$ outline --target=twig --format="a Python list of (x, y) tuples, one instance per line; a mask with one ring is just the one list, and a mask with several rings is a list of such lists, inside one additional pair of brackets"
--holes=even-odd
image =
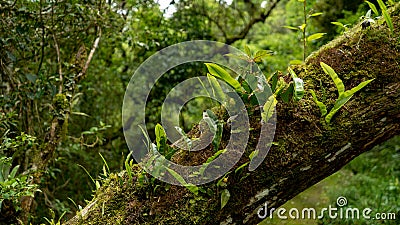
[(256, 23), (265, 21), (269, 16), (273, 10), (277, 5), (280, 1), (281, 0), (275, 0), (277, 1), (273, 2), (269, 9), (258, 17), (251, 19), (249, 22), (237, 35), (227, 38), (225, 42), (227, 44), (231, 44), (238, 40), (240, 40), (246, 37), (250, 30)]
[(90, 63), (97, 48), (100, 41), (101, 35), (101, 28), (97, 28), (99, 29), (99, 33), (97, 38), (95, 40), (93, 44), (93, 46), (88, 56), (88, 58), (83, 68), (79, 74), (75, 77), (75, 80), (78, 81), (85, 75)]
[(42, 6), (42, 0), (40, 0), (40, 14), (39, 14), (41, 26), (42, 33), (41, 42), (41, 56), (37, 72), (38, 76), (41, 69), (43, 63), (44, 57), (44, 50), (45, 34), (45, 27), (43, 22), (42, 13), (43, 15)]
[(62, 93), (63, 83), (62, 67), (61, 63), (60, 50), (55, 36), (54, 33), (52, 34), (56, 50), (57, 54), (57, 60), (59, 68), (58, 67), (59, 73), (59, 77), (60, 81), (59, 88), (59, 94), (61, 94)]

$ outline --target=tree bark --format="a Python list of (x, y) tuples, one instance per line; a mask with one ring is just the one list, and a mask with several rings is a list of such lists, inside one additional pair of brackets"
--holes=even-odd
[[(184, 187), (174, 186), (167, 188), (156, 181), (143, 184), (139, 181), (140, 169), (135, 170), (134, 182), (130, 182), (126, 172), (111, 175), (97, 192), (91, 204), (66, 224), (229, 224), (255, 224), (261, 221), (256, 214), (267, 203), (268, 209), (277, 208), (301, 192), (337, 171), (357, 156), (378, 144), (400, 133), (400, 77), (399, 73), (400, 65), (400, 8), (398, 4), (391, 12), (394, 28), (393, 35), (383, 21), (379, 21), (371, 27), (364, 29), (359, 25), (328, 44), (309, 57), (304, 65), (293, 68), (299, 77), (304, 80), (307, 93), (301, 101), (288, 103), (278, 102), (277, 109), (277, 124), (274, 142), (279, 144), (273, 146), (261, 166), (252, 172), (244, 171), (237, 173), (233, 172), (229, 174), (225, 188), (229, 190), (231, 196), (226, 206), (221, 210), (220, 203), (220, 194), (223, 189), (214, 182), (200, 187), (205, 192), (195, 196)], [(312, 88), (320, 99), (325, 94), (328, 111), (333, 105), (337, 97), (337, 91), (330, 77), (323, 72), (319, 63), (324, 62), (332, 67), (343, 81), (347, 91), (356, 86), (362, 81), (375, 78), (371, 83), (354, 95), (344, 107), (337, 112), (330, 124), (325, 123), (317, 106), (309, 93)], [(250, 152), (255, 149), (256, 140), (250, 141), (246, 151)], [(250, 118), (253, 127), (258, 127), (259, 120)], [(257, 128), (249, 138), (257, 139)], [(162, 185), (155, 190), (157, 184)]]

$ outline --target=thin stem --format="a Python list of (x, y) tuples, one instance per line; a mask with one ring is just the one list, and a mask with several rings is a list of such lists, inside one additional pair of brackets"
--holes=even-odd
[(306, 3), (307, 5), (306, 0), (304, 0), (303, 5), (304, 22), (305, 26), (303, 30), (303, 61), (305, 61), (307, 49), (306, 35), (307, 21), (306, 5)]

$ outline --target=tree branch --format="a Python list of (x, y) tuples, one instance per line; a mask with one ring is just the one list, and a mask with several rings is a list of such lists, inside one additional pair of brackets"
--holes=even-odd
[[(214, 182), (198, 187), (205, 191), (195, 196), (184, 187), (174, 186), (164, 189), (163, 183), (139, 181), (142, 171), (137, 167), (133, 167), (132, 181), (126, 172), (111, 175), (97, 192), (91, 204), (66, 224), (107, 224), (111, 223), (132, 224), (258, 224), (261, 220), (256, 213), (266, 205), (270, 208), (276, 208), (314, 184), (337, 171), (361, 153), (369, 150), (374, 146), (400, 133), (400, 76), (398, 71), (400, 52), (397, 40), (400, 36), (400, 7), (399, 3), (393, 11), (394, 34), (390, 34), (386, 26), (377, 23), (367, 30), (362, 30), (359, 24), (347, 34), (333, 41), (308, 58), (305, 64), (293, 68), (298, 76), (304, 80), (307, 93), (312, 89), (321, 94), (321, 88), (328, 90), (334, 86), (330, 77), (323, 72), (319, 62), (324, 62), (332, 67), (343, 81), (346, 89), (357, 86), (363, 80), (374, 78), (376, 79), (358, 93), (338, 112), (329, 125), (323, 123), (320, 112), (311, 95), (307, 94), (300, 102), (282, 103), (277, 104), (278, 125), (275, 134), (275, 143), (261, 166), (250, 173), (245, 167), (241, 174), (233, 171), (238, 167), (249, 160), (244, 156), (224, 181), (231, 195), (227, 205), (221, 210), (220, 201), (221, 187)], [(255, 116), (250, 117), (252, 130), (246, 152), (248, 154), (256, 148), (259, 131), (259, 121)], [(334, 94), (327, 96), (327, 102), (334, 102), (337, 96)], [(199, 153), (190, 154), (187, 163), (194, 158)], [(359, 48), (355, 45), (363, 34)], [(333, 104), (327, 104), (330, 109)]]
[(280, 1), (281, 0), (277, 0), (275, 1), (274, 1), (267, 11), (266, 11), (259, 16), (251, 19), (247, 25), (236, 35), (231, 37), (228, 37), (225, 42), (227, 44), (231, 44), (238, 40), (240, 40), (246, 37), (250, 30), (256, 23), (260, 22), (264, 22), (270, 15), (273, 10), (277, 5)]
[(101, 37), (101, 29), (102, 28), (98, 27), (98, 36), (95, 40), (92, 47), (87, 59), (83, 68), (81, 71), (74, 79), (78, 82), (84, 77), (92, 59), (95, 52), (99, 44)]

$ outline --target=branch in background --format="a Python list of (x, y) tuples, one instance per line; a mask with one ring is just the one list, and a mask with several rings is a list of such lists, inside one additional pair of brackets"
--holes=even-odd
[(93, 44), (92, 48), (90, 52), (87, 60), (84, 66), (81, 71), (74, 79), (78, 82), (83, 78), (86, 73), (90, 63), (97, 48), (101, 38), (101, 29), (99, 26), (98, 30), (99, 30), (98, 36), (95, 40)]
[(251, 19), (249, 23), (236, 35), (228, 38), (226, 39), (225, 43), (229, 45), (230, 44), (234, 43), (235, 41), (240, 40), (246, 37), (250, 30), (256, 23), (260, 22), (264, 22), (270, 15), (273, 10), (277, 5), (280, 1), (281, 0), (275, 0), (277, 1), (273, 2), (269, 9), (263, 13), (259, 16)]
[(53, 32), (53, 38), (56, 51), (57, 55), (58, 70), (60, 82), (59, 87), (59, 92), (57, 93), (61, 94), (62, 93), (63, 83), (62, 67), (61, 62), (60, 51), (58, 43), (56, 38)]
[[(70, 104), (66, 98), (62, 93), (63, 82), (62, 69), (59, 46), (55, 36), (53, 32), (53, 38), (55, 45), (57, 53), (57, 57), (58, 67), (60, 78), (59, 95), (55, 97), (55, 114), (52, 119), (50, 129), (45, 136), (44, 144), (46, 143), (44, 147), (41, 151), (36, 153), (39, 159), (33, 163), (32, 168), (35, 172), (34, 178), (32, 182), (36, 184), (40, 184), (42, 175), (45, 170), (53, 157), (58, 145), (61, 141), (61, 139), (65, 122), (69, 119), (70, 110), (65, 109), (66, 106), (67, 108)], [(67, 90), (72, 93), (76, 87), (76, 84), (83, 79), (99, 43), (101, 35), (101, 31), (99, 27), (99, 33), (98, 37), (94, 40), (93, 46), (87, 59), (83, 67), (79, 73), (75, 78), (75, 82), (72, 86), (72, 90)], [(24, 215), (21, 217), (24, 223), (27, 223), (30, 210), (31, 210), (33, 201), (33, 197), (25, 197), (22, 202), (21, 205)], [(58, 116), (61, 114), (62, 116)]]
[(42, 34), (41, 41), (40, 46), (41, 44), (41, 56), (37, 72), (38, 76), (41, 69), (43, 63), (44, 57), (44, 50), (45, 34), (45, 27), (43, 22), (42, 13), (42, 0), (40, 0), (40, 10), (39, 15), (41, 26)]

